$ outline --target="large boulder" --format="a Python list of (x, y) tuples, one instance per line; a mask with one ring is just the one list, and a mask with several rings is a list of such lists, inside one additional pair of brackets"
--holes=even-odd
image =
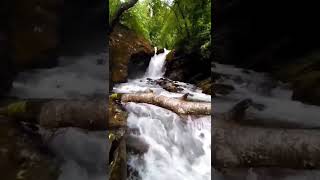
[(165, 77), (166, 77), (172, 80), (193, 83), (197, 83), (202, 80), (206, 79), (211, 76), (211, 63), (209, 59), (201, 59), (202, 56), (197, 52), (190, 52), (186, 53), (185, 51), (181, 50), (173, 50), (167, 55), (165, 69), (166, 67)]
[(114, 29), (110, 36), (109, 40), (110, 52), (110, 67), (109, 72), (111, 73), (110, 77), (110, 88), (112, 88), (112, 84), (126, 82), (130, 74), (137, 75), (129, 72), (132, 72), (129, 67), (133, 67), (136, 65), (138, 65), (134, 71), (141, 70), (145, 71), (150, 60), (154, 53), (154, 51), (149, 41), (144, 38), (131, 30), (123, 26), (119, 25), (114, 28)]
[(292, 84), (293, 92), (292, 99), (306, 103), (316, 105), (320, 105), (320, 56), (319, 52), (314, 52), (310, 54), (296, 60), (293, 60), (292, 62), (280, 67), (275, 72), (275, 76), (281, 80), (286, 82), (290, 82)]

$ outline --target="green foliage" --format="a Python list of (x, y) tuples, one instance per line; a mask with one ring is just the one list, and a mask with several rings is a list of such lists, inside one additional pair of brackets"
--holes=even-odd
[[(121, 21), (122, 24), (142, 35), (146, 38), (151, 41), (154, 46), (163, 47), (170, 49), (177, 48), (181, 48), (188, 51), (197, 50), (202, 54), (205, 59), (209, 57), (211, 45), (211, 37), (210, 33), (211, 29), (211, 0), (170, 0), (172, 1), (164, 0), (140, 0), (135, 6), (123, 14)], [(117, 3), (113, 2), (112, 7), (116, 7)], [(120, 1), (118, 0), (110, 0), (113, 1)], [(111, 13), (115, 11), (112, 9)]]
[(148, 24), (150, 21), (148, 4), (147, 1), (141, 1), (143, 2), (138, 2), (135, 6), (123, 14), (121, 21), (122, 24), (142, 35), (146, 38), (150, 40), (149, 29), (149, 24)]
[(121, 3), (120, 0), (109, 0), (109, 21), (110, 23), (112, 19), (115, 14), (115, 13), (120, 6)]

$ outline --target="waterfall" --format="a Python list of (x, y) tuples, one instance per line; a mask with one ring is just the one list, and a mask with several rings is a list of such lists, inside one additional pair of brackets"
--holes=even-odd
[(157, 77), (161, 77), (163, 76), (165, 72), (164, 71), (165, 60), (167, 55), (170, 51), (171, 50), (164, 49), (164, 53), (158, 54), (158, 55), (156, 54), (157, 50), (157, 48), (155, 48), (155, 54), (151, 59), (149, 65), (149, 66), (145, 75), (145, 77), (152, 77), (156, 78)]
[[(124, 106), (129, 113), (127, 121), (129, 128), (139, 129), (139, 138), (143, 139), (149, 146), (149, 150), (143, 156), (128, 154), (128, 165), (133, 169), (139, 173), (138, 177), (134, 172), (128, 179), (157, 180), (207, 180), (211, 179), (211, 116), (207, 116), (199, 118), (189, 117), (181, 117), (169, 110), (156, 106), (148, 104), (126, 103)], [(181, 82), (177, 82), (184, 90), (180, 93), (172, 93), (165, 90), (151, 81), (158, 79), (163, 76), (164, 72), (163, 68), (165, 63), (165, 58), (169, 51), (165, 49), (164, 53), (159, 54), (152, 57), (148, 68), (144, 78), (131, 80), (129, 82), (115, 85), (113, 92), (129, 93), (142, 92), (150, 89), (155, 93), (170, 97), (180, 97), (185, 93), (193, 94), (194, 100), (202, 100), (211, 101), (211, 96), (201, 93), (203, 92), (192, 85)]]

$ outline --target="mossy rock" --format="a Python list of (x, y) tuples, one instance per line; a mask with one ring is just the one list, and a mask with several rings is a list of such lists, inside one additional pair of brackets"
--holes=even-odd
[(213, 95), (213, 84), (211, 78), (207, 78), (209, 79), (206, 79), (202, 81), (201, 81), (196, 85), (201, 88), (199, 89), (202, 89), (203, 93), (211, 95)]
[(128, 77), (128, 67), (130, 59), (135, 55), (140, 54), (141, 60), (150, 60), (154, 53), (154, 51), (149, 41), (140, 35), (125, 27), (121, 25), (117, 25), (111, 34), (109, 39), (110, 51), (110, 60), (111, 80), (115, 83), (119, 83), (126, 82)]
[(122, 95), (114, 93), (116, 94), (112, 94), (109, 96), (108, 115), (109, 115), (108, 122), (108, 127), (111, 128), (119, 128), (124, 127), (127, 125), (127, 121), (128, 114), (122, 106), (119, 101)]
[(275, 76), (281, 80), (285, 82), (290, 82), (293, 86), (293, 92), (292, 99), (306, 103), (316, 105), (320, 105), (320, 53), (316, 51), (303, 57), (293, 61), (293, 62), (283, 66), (279, 67), (275, 72)]

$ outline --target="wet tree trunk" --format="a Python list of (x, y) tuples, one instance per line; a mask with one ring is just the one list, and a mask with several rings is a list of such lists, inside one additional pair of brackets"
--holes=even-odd
[(43, 127), (51, 129), (55, 128), (70, 127), (76, 127), (84, 129), (93, 130), (99, 130), (112, 129), (114, 125), (114, 127), (118, 127), (125, 124), (123, 122), (119, 123), (115, 122), (109, 122), (108, 105), (108, 101), (104, 98), (97, 100), (32, 100), (18, 101), (10, 104), (6, 107), (2, 107), (0, 110), (0, 114), (11, 118), (16, 121), (21, 122), (25, 122), (33, 124), (38, 124)]
[(123, 102), (128, 102), (145, 103), (152, 104), (161, 107), (165, 108), (174, 112), (177, 114), (184, 115), (210, 115), (211, 113), (211, 103), (199, 102), (194, 102), (188, 101), (181, 99), (170, 98), (165, 96), (159, 95), (152, 93), (137, 93), (133, 94), (126, 94), (122, 95), (121, 100)]
[(108, 128), (108, 122), (107, 103), (105, 99), (100, 100), (94, 100), (90, 101), (86, 100), (75, 100), (71, 101), (63, 100), (54, 100), (44, 104), (41, 109), (38, 119), (40, 125), (46, 128), (74, 127), (77, 127), (90, 130), (102, 130)]
[(254, 113), (248, 113), (247, 109), (255, 104), (250, 99), (246, 99), (235, 105), (229, 112), (222, 114), (214, 115), (212, 132), (213, 150), (212, 158), (213, 166), (217, 168), (235, 168), (258, 167), (300, 168), (307, 169), (316, 168), (320, 168), (320, 129), (304, 129), (295, 123), (286, 122), (278, 125), (283, 128), (277, 127), (276, 121), (283, 122), (277, 119), (269, 119), (273, 123), (267, 123), (267, 121), (264, 117)]
[(255, 126), (245, 126), (233, 122), (221, 120), (214, 120), (213, 123), (212, 135), (213, 145), (214, 146), (212, 160), (214, 166), (218, 168), (229, 167), (272, 167), (295, 168), (320, 168), (320, 130), (291, 129), (273, 128), (267, 128)]

